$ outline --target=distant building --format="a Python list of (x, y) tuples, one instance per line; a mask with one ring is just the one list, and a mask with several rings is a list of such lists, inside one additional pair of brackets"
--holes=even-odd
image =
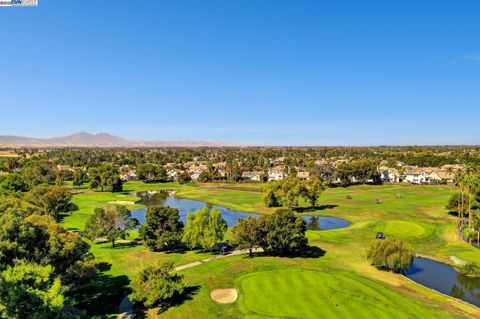
[(253, 181), (262, 181), (262, 173), (257, 171), (246, 171), (242, 173), (242, 180)]
[(397, 183), (401, 181), (401, 175), (397, 169), (383, 166), (379, 168), (380, 178), (382, 182), (393, 183)]
[(428, 178), (429, 182), (434, 183), (442, 183), (449, 184), (454, 183), (455, 179), (455, 173), (447, 171), (440, 170), (436, 170), (429, 174)]
[(283, 180), (285, 177), (286, 176), (283, 170), (284, 169), (276, 168), (272, 168), (274, 169), (269, 169), (268, 174), (268, 181), (276, 181)]
[(297, 178), (301, 180), (308, 180), (310, 177), (310, 173), (308, 172), (301, 171), (303, 172), (297, 172)]
[(428, 178), (429, 174), (432, 170), (426, 169), (427, 168), (410, 167), (406, 167), (404, 176), (404, 180), (413, 184), (423, 184), (428, 182)]

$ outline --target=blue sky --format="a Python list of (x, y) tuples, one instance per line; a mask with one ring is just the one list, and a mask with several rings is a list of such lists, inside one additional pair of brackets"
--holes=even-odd
[(460, 144), (480, 144), (480, 1), (311, 1), (305, 0), (183, 1), (81, 1), (39, 0), (39, 8), (0, 8), (0, 134), (49, 137), (81, 131), (113, 133), (129, 139), (161, 140), (167, 139), (216, 140), (255, 144), (292, 145)]

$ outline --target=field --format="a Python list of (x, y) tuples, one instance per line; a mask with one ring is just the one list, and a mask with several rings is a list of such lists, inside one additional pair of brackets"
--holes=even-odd
[[(287, 258), (235, 256), (214, 261), (181, 271), (191, 288), (190, 296), (182, 303), (159, 315), (155, 309), (146, 314), (151, 318), (278, 318), (282, 317), (303, 318), (323, 317), (328, 318), (472, 318), (480, 316), (480, 310), (468, 304), (442, 295), (412, 282), (403, 276), (380, 271), (369, 265), (365, 257), (366, 250), (373, 241), (377, 231), (383, 231), (387, 237), (401, 238), (411, 243), (418, 253), (450, 264), (452, 256), (468, 261), (480, 261), (480, 251), (458, 240), (455, 234), (455, 217), (449, 215), (444, 207), (454, 188), (447, 186), (380, 185), (329, 189), (322, 194), (318, 210), (305, 213), (341, 217), (349, 220), (353, 223), (349, 228), (327, 231), (308, 231), (309, 243), (326, 251), (324, 256), (317, 258)], [(258, 184), (179, 185), (174, 183), (158, 184), (144, 184), (135, 182), (125, 184), (125, 190), (150, 190), (162, 188), (177, 189), (177, 196), (200, 200), (242, 211), (268, 213), (274, 210), (262, 208), (260, 188)], [(92, 243), (92, 251), (99, 261), (111, 265), (106, 275), (133, 277), (143, 266), (162, 260), (171, 260), (178, 265), (205, 258), (207, 254), (192, 252), (181, 254), (152, 253), (141, 246), (126, 243), (112, 250), (108, 243)], [(80, 209), (61, 221), (67, 228), (82, 230), (86, 217), (97, 207), (112, 201), (131, 201), (134, 208), (138, 199), (126, 193), (122, 194), (98, 193), (76, 188), (77, 193), (73, 199)], [(213, 288), (236, 288), (240, 297), (234, 304), (222, 305), (211, 300), (209, 293)], [(382, 204), (375, 203), (378, 198)]]

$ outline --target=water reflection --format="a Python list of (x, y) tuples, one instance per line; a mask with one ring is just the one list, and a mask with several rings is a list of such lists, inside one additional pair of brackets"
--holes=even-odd
[(306, 221), (308, 230), (327, 230), (343, 228), (348, 227), (351, 223), (348, 221), (343, 219), (327, 216), (303, 216), (304, 220)]
[[(151, 192), (137, 193), (138, 196), (142, 197), (140, 203), (146, 206), (152, 206), (156, 205), (173, 207), (179, 209), (180, 220), (185, 223), (186, 223), (188, 212), (196, 211), (205, 207), (215, 208), (222, 212), (222, 216), (229, 227), (236, 225), (239, 219), (251, 217), (257, 217), (260, 215), (236, 211), (223, 207), (215, 205), (210, 205), (203, 202), (188, 199), (178, 198), (173, 196), (173, 192), (163, 191), (158, 192)], [(132, 217), (137, 218), (141, 224), (145, 223), (146, 208), (141, 208), (132, 211)]]
[[(161, 191), (142, 192), (136, 194), (143, 199), (139, 202), (147, 207), (156, 205), (163, 206), (168, 206), (179, 209), (179, 212), (181, 221), (185, 223), (189, 212), (195, 211), (204, 208), (204, 207), (215, 208), (222, 212), (222, 216), (230, 227), (236, 225), (239, 219), (251, 217), (258, 218), (258, 214), (247, 213), (233, 210), (220, 206), (207, 204), (203, 202), (194, 200), (175, 197), (174, 191), (167, 191), (163, 190)], [(308, 230), (326, 230), (342, 228), (349, 226), (351, 224), (349, 221), (337, 218), (326, 216), (309, 216), (303, 215), (302, 217), (306, 220)], [(141, 225), (145, 223), (146, 208), (141, 208), (132, 211), (132, 217), (137, 218)]]
[(423, 258), (419, 258), (415, 257), (413, 262), (409, 270), (406, 274), (407, 277), (420, 284), (445, 294), (465, 301), (480, 307), (480, 280), (468, 277), (458, 272), (452, 267), (442, 263)]

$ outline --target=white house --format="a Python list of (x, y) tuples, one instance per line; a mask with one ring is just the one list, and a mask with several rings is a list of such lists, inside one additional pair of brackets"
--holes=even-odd
[(171, 179), (175, 181), (177, 181), (178, 177), (179, 174), (182, 173), (182, 170), (176, 169), (168, 169), (167, 172), (167, 177), (168, 175), (169, 179)]
[(246, 172), (242, 172), (242, 178), (243, 180), (256, 181), (262, 181), (262, 174), (261, 172), (253, 171), (244, 171)]
[(383, 166), (379, 168), (380, 173), (380, 177), (382, 182), (395, 183), (401, 182), (400, 181), (401, 177), (400, 174), (397, 169), (393, 168), (386, 167)]
[(274, 181), (283, 180), (285, 177), (286, 176), (283, 170), (277, 169), (269, 169), (268, 174), (268, 181)]
[(420, 184), (427, 183), (429, 174), (427, 171), (416, 167), (410, 167), (406, 169), (404, 176), (404, 180), (411, 183), (416, 184)]

